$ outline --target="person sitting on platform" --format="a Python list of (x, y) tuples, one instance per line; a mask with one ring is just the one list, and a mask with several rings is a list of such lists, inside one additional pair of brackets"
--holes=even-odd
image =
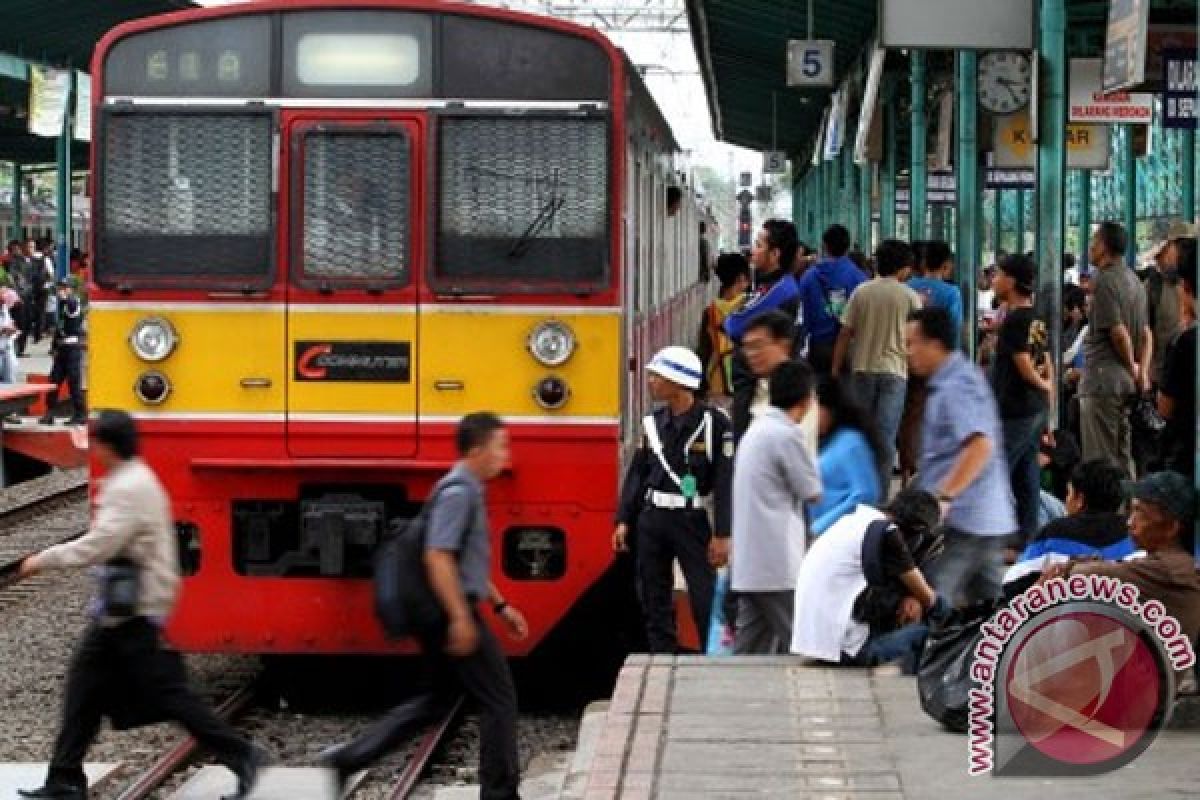
[(937, 556), (942, 538), (936, 531), (940, 515), (938, 499), (926, 492), (910, 489), (899, 492), (884, 512), (863, 504), (844, 517), (813, 543), (801, 566), (796, 592), (796, 604), (791, 652), (817, 660), (861, 666), (870, 666), (900, 660), (907, 671), (913, 670), (928, 629), (923, 619), (938, 619), (948, 611), (948, 605), (927, 582), (921, 567)]
[(1051, 565), (1077, 557), (1089, 556), (1108, 561), (1122, 560), (1136, 550), (1129, 535), (1126, 517), (1119, 512), (1124, 499), (1122, 489), (1123, 471), (1112, 462), (1104, 459), (1095, 459), (1077, 465), (1070, 476), (1067, 487), (1067, 516), (1048, 523), (1035, 535), (1005, 576), (1004, 583), (1005, 593), (1011, 597), (1034, 583), (1042, 570)]
[(1200, 575), (1197, 571), (1194, 553), (1194, 522), (1196, 511), (1196, 494), (1190, 482), (1178, 472), (1165, 471), (1151, 474), (1131, 485), (1132, 511), (1128, 520), (1134, 543), (1146, 554), (1142, 557), (1134, 556), (1120, 562), (1073, 560), (1050, 567), (1043, 573), (1043, 581), (1075, 574), (1111, 576), (1134, 586), (1140, 591), (1140, 601), (1157, 600), (1178, 623), (1182, 632), (1194, 646), (1200, 633)]

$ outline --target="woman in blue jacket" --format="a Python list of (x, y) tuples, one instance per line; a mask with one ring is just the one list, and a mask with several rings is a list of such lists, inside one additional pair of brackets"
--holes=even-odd
[(819, 535), (860, 504), (876, 505), (882, 502), (880, 457), (882, 452), (875, 428), (862, 409), (847, 397), (837, 380), (825, 378), (818, 383), (819, 467), (823, 489), (822, 498), (810, 508), (813, 535)]

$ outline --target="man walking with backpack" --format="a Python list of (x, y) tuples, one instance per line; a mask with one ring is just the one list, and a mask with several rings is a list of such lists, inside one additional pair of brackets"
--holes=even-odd
[(528, 624), (519, 610), (507, 604), (490, 579), (490, 539), (484, 486), (504, 470), (510, 461), (509, 436), (502, 421), (492, 413), (480, 412), (465, 416), (458, 425), (456, 443), (460, 461), (434, 487), (427, 502), (424, 561), (429, 586), (445, 614), (446, 626), (437, 632), (417, 634), (435, 684), (431, 690), (399, 705), (352, 742), (323, 751), (319, 761), (334, 770), (338, 798), (350, 776), (397, 748), (446, 711), (461, 691), (469, 695), (481, 706), (479, 779), (481, 800), (516, 800), (518, 796), (517, 701), (512, 677), (500, 645), (485, 622), (479, 606), (486, 601), (515, 641), (528, 636)]

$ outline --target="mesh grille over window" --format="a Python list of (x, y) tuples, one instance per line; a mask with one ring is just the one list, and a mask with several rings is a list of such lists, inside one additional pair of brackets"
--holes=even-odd
[(524, 117), (514, 118), (452, 117), (441, 120), (439, 137), (440, 179), (436, 275), (442, 284), (486, 285), (515, 284), (594, 286), (605, 280), (608, 255), (608, 156), (607, 119)]
[(111, 115), (105, 122), (103, 149), (103, 214), (96, 276), (102, 281), (124, 275), (163, 281), (182, 277), (197, 278), (266, 277), (270, 275), (272, 130), (269, 114), (148, 114)]
[(409, 142), (403, 134), (320, 132), (305, 137), (304, 172), (303, 273), (308, 278), (396, 283), (407, 275), (407, 241), (409, 221)]

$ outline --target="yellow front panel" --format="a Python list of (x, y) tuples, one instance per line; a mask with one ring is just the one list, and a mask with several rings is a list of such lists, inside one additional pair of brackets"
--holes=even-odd
[[(185, 310), (161, 311), (149, 306), (144, 310), (110, 309), (101, 305), (88, 310), (89, 343), (89, 404), (93, 407), (174, 412), (283, 413), (287, 375), (284, 360), (284, 318), (281, 311), (263, 310), (239, 311)], [(180, 337), (176, 350), (164, 361), (151, 364), (138, 359), (127, 342), (136, 321), (151, 316), (168, 319)], [(146, 407), (135, 395), (132, 388), (139, 374), (150, 369), (160, 370), (169, 379), (174, 389), (162, 405)], [(241, 385), (242, 379), (270, 381), (269, 387), (247, 387)]]
[[(513, 416), (618, 417), (620, 397), (620, 313), (553, 315), (523, 312), (439, 312), (436, 307), (423, 309), (418, 317), (411, 309), (382, 313), (304, 311), (286, 316), (282, 306), (239, 311), (208, 309), (111, 309), (99, 304), (89, 312), (89, 389), (93, 406), (186, 413), (351, 413), (397, 415), (452, 416), (483, 408)], [(294, 382), (294, 342), (317, 340), (413, 341), (412, 384)], [(576, 351), (568, 362), (559, 368), (542, 367), (530, 354), (525, 341), (536, 323), (553, 318), (569, 324), (577, 338)], [(135, 322), (150, 315), (168, 319), (179, 334), (180, 345), (165, 361), (149, 365), (136, 357), (126, 342)], [(151, 368), (165, 373), (174, 389), (164, 404), (147, 408), (131, 390), (138, 375)], [(546, 411), (533, 400), (532, 389), (539, 380), (551, 374), (563, 377), (571, 388), (571, 400), (559, 411)], [(266, 388), (242, 386), (242, 380), (270, 382)]]
[(409, 342), (415, 363), (411, 367), (412, 380), (408, 383), (387, 382), (296, 381), (294, 370), (289, 369), (289, 411), (296, 413), (340, 413), (382, 415), (415, 415), (415, 382), (420, 369), (417, 342), (417, 319), (411, 309), (377, 309), (365, 313), (355, 312), (328, 313), (317, 310), (293, 311), (289, 314), (287, 358), (290, 364), (295, 358), (295, 342), (312, 341)]
[[(619, 313), (546, 315), (522, 312), (500, 313), (440, 312), (431, 309), (421, 311), (419, 365), (421, 415), (454, 416), (484, 408), (503, 415), (569, 417), (573, 416), (618, 417), (621, 340), (621, 326)], [(525, 341), (537, 323), (553, 318), (568, 324), (576, 335), (577, 347), (571, 358), (559, 368), (547, 368), (538, 363), (529, 352)], [(536, 383), (550, 374), (561, 376), (572, 390), (570, 401), (559, 411), (546, 411), (534, 401), (532, 391)], [(438, 381), (458, 381), (464, 385), (461, 391), (435, 389)]]

